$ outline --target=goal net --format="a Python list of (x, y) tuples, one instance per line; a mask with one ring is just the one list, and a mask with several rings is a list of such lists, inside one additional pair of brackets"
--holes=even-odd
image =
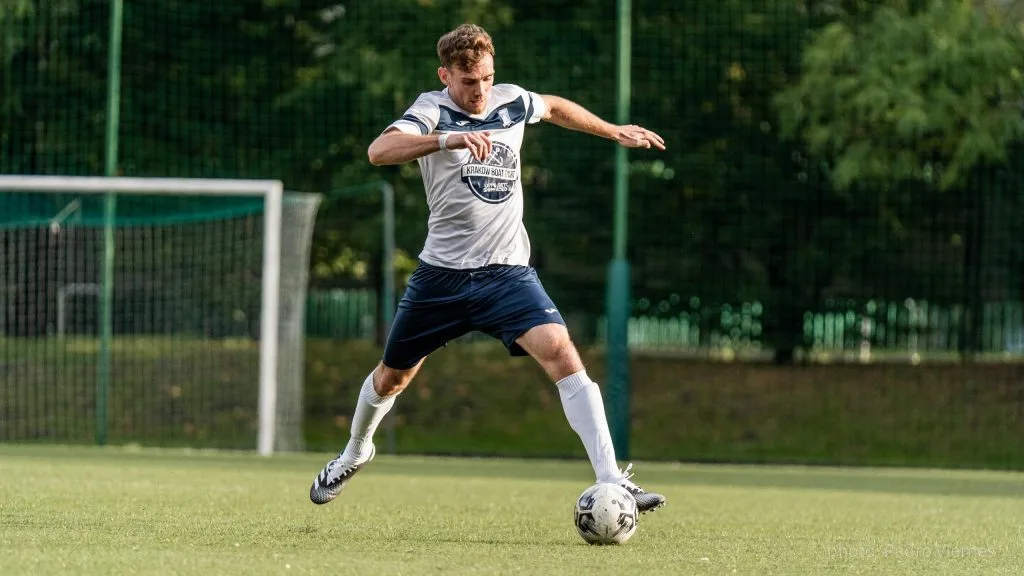
[(262, 453), (302, 449), (303, 327), (310, 243), (319, 196), (310, 194), (284, 194), (278, 181), (0, 176), (0, 441), (54, 441), (257, 449)]

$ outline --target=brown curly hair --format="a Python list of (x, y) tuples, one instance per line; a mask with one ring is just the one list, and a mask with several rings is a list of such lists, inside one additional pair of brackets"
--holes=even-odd
[(481, 61), (486, 53), (494, 57), (494, 49), (491, 37), (482, 27), (472, 24), (464, 24), (443, 35), (437, 43), (437, 53), (442, 65), (450, 70), (454, 65), (465, 71), (469, 70)]

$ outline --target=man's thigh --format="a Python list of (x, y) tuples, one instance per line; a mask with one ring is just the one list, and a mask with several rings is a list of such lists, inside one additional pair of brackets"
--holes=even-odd
[(466, 333), (472, 329), (467, 310), (469, 287), (469, 274), (420, 265), (411, 277), (407, 288), (399, 304), (385, 347), (383, 362), (389, 368), (405, 370), (417, 365), (425, 357), (438, 348)]
[(532, 328), (546, 324), (556, 324), (565, 325), (563, 318), (540, 282), (534, 268), (522, 266), (509, 266), (501, 269), (474, 284), (470, 309), (473, 328), (502, 340), (512, 356), (529, 355), (515, 340)]

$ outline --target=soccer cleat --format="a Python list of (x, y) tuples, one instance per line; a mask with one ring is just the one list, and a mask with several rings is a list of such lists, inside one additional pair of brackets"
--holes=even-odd
[(371, 454), (365, 461), (355, 464), (342, 462), (342, 454), (328, 463), (317, 476), (310, 489), (310, 500), (315, 504), (320, 505), (328, 503), (337, 497), (348, 482), (359, 470), (375, 456), (375, 447), (371, 446)]
[(633, 464), (629, 463), (623, 473), (623, 478), (617, 483), (622, 487), (632, 494), (637, 504), (637, 512), (644, 513), (655, 510), (665, 504), (666, 499), (663, 495), (645, 491), (629, 479), (634, 475), (630, 472)]

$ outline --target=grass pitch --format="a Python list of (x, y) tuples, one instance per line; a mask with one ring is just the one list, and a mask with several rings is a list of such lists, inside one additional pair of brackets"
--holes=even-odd
[(266, 459), (250, 454), (147, 449), (0, 445), (0, 575), (252, 574), (416, 574), (607, 574), (611, 575), (746, 574), (818, 575), (825, 574), (1019, 574), (1024, 562), (1024, 474), (957, 471), (638, 464), (636, 481), (669, 496), (669, 506), (642, 517), (637, 533), (625, 546), (588, 547), (576, 534), (571, 521), (573, 500), (592, 480), (586, 462), (486, 460), (380, 456), (349, 485), (338, 500), (321, 508), (308, 503), (308, 486), (328, 455), (284, 455)]

